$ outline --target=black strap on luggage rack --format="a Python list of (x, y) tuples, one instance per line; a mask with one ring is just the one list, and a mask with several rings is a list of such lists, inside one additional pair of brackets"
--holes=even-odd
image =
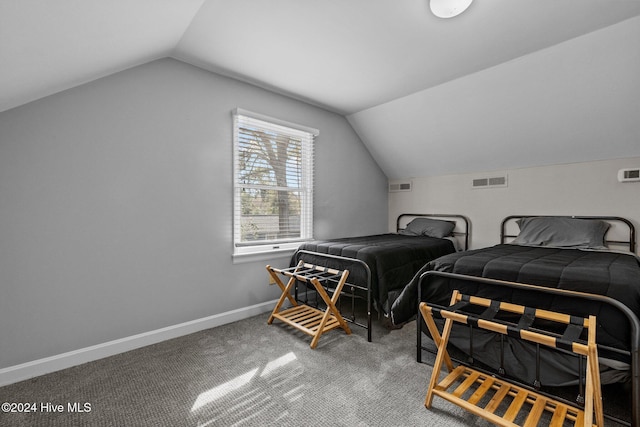
[[(368, 342), (372, 342), (372, 308), (371, 285), (371, 271), (368, 265), (363, 261), (358, 259), (304, 250), (298, 250), (294, 255), (294, 259), (297, 264), (301, 260), (305, 260), (305, 255), (314, 257), (325, 258), (330, 264), (331, 260), (340, 262), (344, 265), (350, 264), (349, 270), (353, 272), (354, 268), (360, 268), (364, 271), (366, 278), (366, 286), (361, 286), (350, 282), (346, 282), (342, 291), (342, 296), (350, 298), (351, 308), (351, 314), (346, 314), (342, 309), (342, 298), (339, 299), (340, 307), (344, 320), (357, 326), (367, 329), (367, 336)], [(358, 297), (356, 290), (363, 291), (366, 295), (366, 304), (367, 316), (366, 323), (362, 323), (356, 318), (355, 309), (355, 302)], [(295, 298), (297, 299), (297, 288), (296, 286)], [(306, 299), (303, 303), (309, 303)]]
[[(430, 409), (433, 397), (438, 396), (498, 425), (513, 426), (515, 422), (522, 422), (526, 425), (538, 425), (544, 413), (552, 414), (550, 426), (563, 425), (567, 421), (574, 422), (576, 426), (604, 426), (596, 338), (596, 318), (592, 314), (586, 318), (464, 294), (454, 290), (448, 307), (423, 302), (419, 303), (419, 311), (438, 347), (438, 351), (424, 405)], [(533, 388), (524, 386), (504, 377), (496, 377), (481, 370), (472, 368), (462, 364), (454, 368), (446, 348), (454, 322), (468, 325), (497, 334), (535, 343), (553, 349), (574, 355), (587, 362), (585, 399), (578, 405), (554, 398)], [(444, 362), (449, 374), (440, 382), (440, 370)], [(441, 335), (434, 319), (444, 319), (445, 323)], [(528, 320), (531, 314), (544, 322), (535, 326)], [(481, 314), (468, 310), (468, 306), (487, 309)], [(498, 312), (509, 314), (509, 320), (496, 316)], [(513, 315), (521, 317), (517, 323), (512, 320)], [(584, 329), (587, 335), (583, 340), (580, 336)], [(557, 327), (564, 327), (564, 332), (558, 333)]]

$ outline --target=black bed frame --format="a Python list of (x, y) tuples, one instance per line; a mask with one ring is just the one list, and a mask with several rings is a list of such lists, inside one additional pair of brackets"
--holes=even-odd
[[(640, 320), (628, 307), (619, 301), (609, 297), (593, 294), (553, 288), (548, 288), (527, 284), (445, 272), (433, 271), (427, 271), (420, 276), (418, 286), (418, 305), (421, 301), (421, 290), (423, 281), (428, 280), (432, 277), (442, 277), (450, 279), (461, 280), (493, 286), (521, 289), (548, 294), (567, 296), (582, 299), (595, 301), (612, 306), (626, 316), (630, 324), (629, 351), (618, 349), (606, 348), (630, 356), (632, 400), (631, 425), (626, 421), (607, 416), (624, 425), (640, 426)], [(631, 255), (638, 257), (635, 253), (636, 245), (636, 234), (634, 225), (627, 219), (614, 216), (566, 216), (567, 218), (604, 220), (610, 222), (618, 222), (624, 224), (629, 230), (629, 240), (613, 240), (605, 238), (607, 244), (621, 245), (628, 246)], [(416, 320), (417, 329), (416, 354), (418, 363), (422, 363), (422, 350), (433, 352), (431, 348), (422, 345), (423, 322), (419, 315)], [(504, 218), (501, 224), (501, 244), (517, 236), (506, 233), (507, 223), (522, 218), (544, 215), (514, 215)], [(532, 386), (526, 384), (522, 386)]]
[[(367, 279), (365, 285), (361, 286), (349, 282), (345, 283), (340, 300), (341, 314), (346, 321), (363, 328), (367, 329), (367, 336), (368, 342), (372, 342), (372, 310), (371, 283), (371, 272), (369, 266), (362, 260), (304, 250), (299, 250), (294, 253), (294, 259), (296, 263), (301, 259), (304, 259), (305, 254), (329, 259), (333, 259), (351, 263), (354, 268), (359, 268), (363, 270)], [(455, 231), (452, 233), (454, 237), (462, 237), (464, 242), (464, 250), (467, 250), (469, 245), (470, 223), (467, 217), (457, 214), (422, 214), (404, 213), (399, 215), (396, 221), (396, 231), (399, 232), (405, 228), (406, 224), (407, 218), (429, 217), (446, 220), (447, 218), (459, 220), (464, 227), (463, 231)], [(355, 303), (356, 299), (366, 299), (366, 307), (367, 315), (366, 324), (357, 319), (355, 311)], [(342, 310), (343, 297), (348, 298), (351, 306), (351, 313), (345, 314)], [(296, 286), (296, 293), (295, 298), (298, 299), (298, 290)], [(364, 297), (360, 296), (363, 292), (366, 296)]]
[(625, 218), (616, 216), (573, 216), (539, 215), (512, 215), (504, 218), (501, 223), (500, 243), (504, 244), (510, 239), (517, 237), (517, 235), (507, 234), (507, 227), (510, 222), (525, 218), (536, 217), (548, 217), (582, 219), (593, 219), (606, 221), (610, 223), (621, 223), (628, 229), (628, 236), (627, 240), (618, 240), (610, 239), (605, 236), (605, 244), (622, 245), (628, 248), (628, 251), (635, 254), (636, 248), (636, 232), (635, 227), (632, 222)]
[(462, 215), (456, 214), (420, 214), (404, 213), (399, 215), (396, 221), (396, 231), (399, 232), (404, 229), (403, 225), (405, 218), (430, 217), (435, 217), (440, 219), (453, 218), (460, 219), (464, 225), (464, 231), (460, 231), (456, 232), (454, 229), (453, 236), (462, 236), (464, 243), (463, 250), (468, 250), (469, 246), (470, 226), (471, 228), (470, 222), (468, 218)]

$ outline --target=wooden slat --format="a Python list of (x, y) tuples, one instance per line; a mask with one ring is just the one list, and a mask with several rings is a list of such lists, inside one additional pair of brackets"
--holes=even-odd
[(467, 377), (452, 393), (455, 397), (461, 397), (476, 381), (479, 377), (480, 373), (476, 371), (472, 371)]
[(549, 425), (551, 427), (563, 427), (567, 412), (567, 408), (564, 404), (560, 406), (556, 407), (552, 418)]
[(465, 370), (464, 366), (461, 365), (457, 367), (450, 373), (439, 383), (438, 382), (438, 387), (444, 390), (448, 389), (458, 378), (464, 374)]
[(495, 378), (487, 377), (483, 379), (482, 384), (476, 390), (472, 396), (468, 400), (468, 402), (475, 405), (480, 401), (491, 388), (495, 381)]
[(440, 392), (435, 393), (444, 399), (464, 409), (469, 412), (479, 416), (488, 420), (497, 425), (504, 426), (515, 426), (517, 425), (506, 421), (499, 416), (490, 412), (488, 412), (474, 405), (469, 404), (468, 402), (462, 399), (457, 398), (448, 393)]
[(314, 332), (305, 327), (294, 322), (289, 320), (288, 318), (282, 317), (275, 315), (274, 317), (291, 326), (292, 326), (305, 333), (312, 336), (314, 335)]
[(507, 411), (505, 413), (503, 418), (508, 421), (513, 421), (516, 417), (520, 410), (522, 406), (525, 402), (528, 395), (527, 391), (523, 390), (519, 390), (516, 396), (513, 400)]
[[(309, 310), (308, 308), (303, 310), (297, 310), (291, 313), (281, 313), (281, 315), (286, 316), (290, 320), (297, 322), (304, 325), (308, 321), (315, 318), (322, 314), (314, 310)], [(306, 306), (301, 306), (304, 308)]]
[(503, 383), (493, 397), (485, 407), (484, 410), (491, 413), (495, 412), (495, 411), (502, 402), (504, 398), (507, 394), (510, 389), (511, 385), (507, 383)]
[(543, 413), (546, 405), (546, 401), (544, 397), (538, 396), (523, 426), (526, 427), (533, 427), (537, 426), (541, 416)]
[[(502, 426), (517, 426), (513, 423), (523, 409), (524, 404), (532, 405), (524, 425), (529, 426), (537, 426), (545, 411), (553, 414), (549, 426), (560, 427), (568, 420), (577, 420), (575, 426), (583, 427), (585, 420), (584, 413), (578, 409), (555, 400), (544, 397), (533, 391), (505, 382), (498, 381), (479, 372), (461, 365), (443, 379), (432, 392), (468, 411)], [(481, 408), (476, 405), (489, 391), (498, 389), (485, 408)], [(513, 397), (503, 416), (497, 415), (495, 411), (505, 405), (507, 397)], [(466, 400), (460, 396), (475, 384), (477, 387), (476, 391)], [(460, 382), (453, 392), (449, 392), (448, 388)]]
[[(313, 316), (309, 316), (302, 318), (297, 318), (296, 317), (295, 322), (300, 324), (310, 329), (311, 329), (319, 324), (322, 319), (323, 315), (322, 313), (317, 313)], [(295, 319), (290, 319), (293, 320)]]
[[(591, 426), (592, 413), (595, 414), (595, 426), (603, 426), (601, 394), (595, 337), (596, 319), (592, 315), (583, 322), (588, 331), (588, 343), (572, 342), (571, 346), (573, 353), (587, 356), (587, 374), (585, 392), (586, 404), (584, 410), (542, 395), (532, 390), (511, 384), (507, 381), (490, 377), (464, 365), (449, 368), (449, 373), (441, 382), (437, 381), (443, 361), (449, 356), (446, 349), (453, 322), (467, 323), (471, 320), (469, 315), (444, 309), (438, 311), (446, 319), (442, 337), (438, 332), (433, 321), (433, 310), (425, 303), (420, 303), (420, 311), (430, 330), (439, 349), (424, 405), (430, 408), (431, 396), (436, 395), (453, 403), (470, 412), (501, 426), (515, 426), (514, 421), (528, 410), (523, 426), (531, 427), (537, 426), (545, 412), (550, 414), (549, 426), (562, 427), (567, 422), (573, 421), (576, 427)], [(558, 335), (537, 329), (535, 331), (523, 329), (518, 331), (521, 339), (549, 346), (556, 347)], [(507, 334), (507, 325), (496, 321), (473, 318), (480, 328), (491, 330), (497, 333)], [(535, 310), (535, 316), (560, 323), (568, 323), (572, 320), (569, 315), (541, 310)], [(500, 303), (501, 309), (524, 313), (524, 307), (506, 303)], [(479, 302), (483, 305), (491, 306), (490, 300), (471, 296), (469, 302)], [(462, 299), (462, 295), (454, 290), (450, 305)], [(482, 409), (478, 404), (488, 398), (488, 402)], [(466, 394), (470, 394), (466, 400), (462, 397)], [(495, 391), (492, 397), (489, 390)], [(497, 414), (504, 412), (502, 416)]]

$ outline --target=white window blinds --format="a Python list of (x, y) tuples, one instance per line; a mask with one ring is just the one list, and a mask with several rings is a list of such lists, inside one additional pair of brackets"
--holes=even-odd
[(312, 238), (313, 218), (313, 138), (319, 134), (317, 130), (271, 118), (236, 108), (233, 115), (234, 119), (234, 241), (235, 253), (249, 253), (281, 249), (294, 248), (302, 240)]

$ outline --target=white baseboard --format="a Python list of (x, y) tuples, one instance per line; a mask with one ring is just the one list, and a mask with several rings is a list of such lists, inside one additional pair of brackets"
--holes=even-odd
[(276, 300), (266, 302), (171, 326), (84, 348), (1, 369), (0, 370), (0, 387), (38, 376), (117, 354), (156, 343), (240, 320), (271, 311), (277, 302)]

